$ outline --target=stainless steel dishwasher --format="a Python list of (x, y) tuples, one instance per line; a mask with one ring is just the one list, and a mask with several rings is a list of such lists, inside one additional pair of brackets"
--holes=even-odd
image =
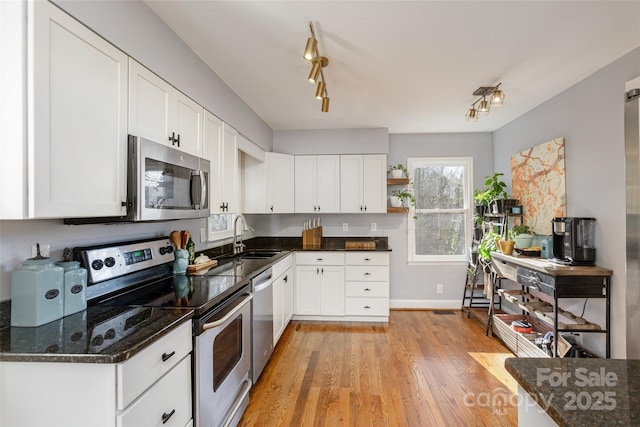
[(272, 269), (269, 268), (252, 279), (251, 284), (253, 294), (252, 327), (252, 378), (254, 383), (257, 381), (273, 351), (273, 310)]

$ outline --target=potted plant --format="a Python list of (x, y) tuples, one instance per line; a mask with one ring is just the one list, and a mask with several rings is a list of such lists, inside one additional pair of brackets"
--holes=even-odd
[(400, 178), (404, 177), (409, 178), (409, 174), (407, 169), (406, 168), (403, 164), (400, 163), (396, 165), (390, 165), (388, 169), (387, 173), (391, 174), (392, 179), (393, 178)]
[(508, 199), (509, 196), (505, 189), (507, 184), (500, 178), (505, 174), (501, 173), (494, 173), (493, 175), (485, 177), (484, 190), (476, 190), (474, 193), (474, 200), (476, 203), (486, 207), (492, 206), (495, 213), (499, 213), (498, 207), (495, 202), (500, 199)]
[(480, 242), (477, 249), (478, 256), (487, 264), (491, 259), (491, 251), (498, 251), (497, 242), (501, 236), (493, 230), (489, 230), (489, 231), (485, 233)]
[(510, 231), (510, 236), (515, 242), (515, 248), (522, 249), (530, 247), (533, 239), (533, 235), (528, 225), (520, 224), (518, 225), (514, 225)]
[[(397, 207), (403, 206), (404, 207), (408, 207), (410, 202), (411, 205), (415, 205), (415, 197), (410, 191), (406, 189), (400, 190), (393, 190), (390, 197), (390, 202), (392, 206)], [(393, 206), (395, 202), (398, 206)]]
[(511, 239), (511, 235), (509, 231), (509, 214), (505, 213), (504, 225), (503, 226), (502, 237), (498, 243), (498, 245), (502, 253), (506, 255), (511, 255), (513, 251), (515, 245), (515, 241)]

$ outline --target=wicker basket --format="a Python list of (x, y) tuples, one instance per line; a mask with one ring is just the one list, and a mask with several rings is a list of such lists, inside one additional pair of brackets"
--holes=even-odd
[[(507, 347), (513, 351), (513, 353), (520, 357), (524, 357), (545, 358), (550, 357), (544, 350), (535, 345), (534, 340), (540, 334), (544, 334), (552, 329), (549, 326), (534, 317), (526, 315), (517, 315), (497, 314), (493, 316), (493, 330), (495, 335), (500, 337)], [(531, 323), (535, 333), (520, 333), (515, 331), (511, 326), (511, 322), (515, 320), (525, 320)]]

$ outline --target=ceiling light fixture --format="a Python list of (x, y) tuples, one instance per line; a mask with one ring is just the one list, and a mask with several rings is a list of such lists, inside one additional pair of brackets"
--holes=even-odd
[[(472, 95), (479, 97), (471, 106), (471, 108), (466, 113), (465, 118), (469, 121), (477, 121), (479, 115), (485, 115), (489, 113), (491, 107), (498, 107), (503, 105), (505, 96), (503, 91), (499, 88), (501, 84), (500, 82), (495, 86), (485, 87), (481, 87), (474, 91)], [(478, 108), (476, 110), (476, 104), (479, 104)], [(489, 101), (487, 101), (487, 97), (489, 97)]]
[(329, 59), (319, 54), (316, 38), (312, 22), (309, 22), (309, 26), (311, 34), (307, 41), (303, 55), (303, 58), (307, 61), (312, 62), (312, 67), (307, 80), (311, 83), (318, 83), (317, 86), (315, 96), (317, 99), (322, 100), (321, 112), (328, 112), (329, 108), (329, 98), (323, 70), (329, 63)]

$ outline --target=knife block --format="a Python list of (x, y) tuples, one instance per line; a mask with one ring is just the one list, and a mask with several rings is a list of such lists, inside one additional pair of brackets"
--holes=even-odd
[(312, 229), (303, 231), (302, 234), (302, 249), (322, 249), (322, 227), (317, 227)]

